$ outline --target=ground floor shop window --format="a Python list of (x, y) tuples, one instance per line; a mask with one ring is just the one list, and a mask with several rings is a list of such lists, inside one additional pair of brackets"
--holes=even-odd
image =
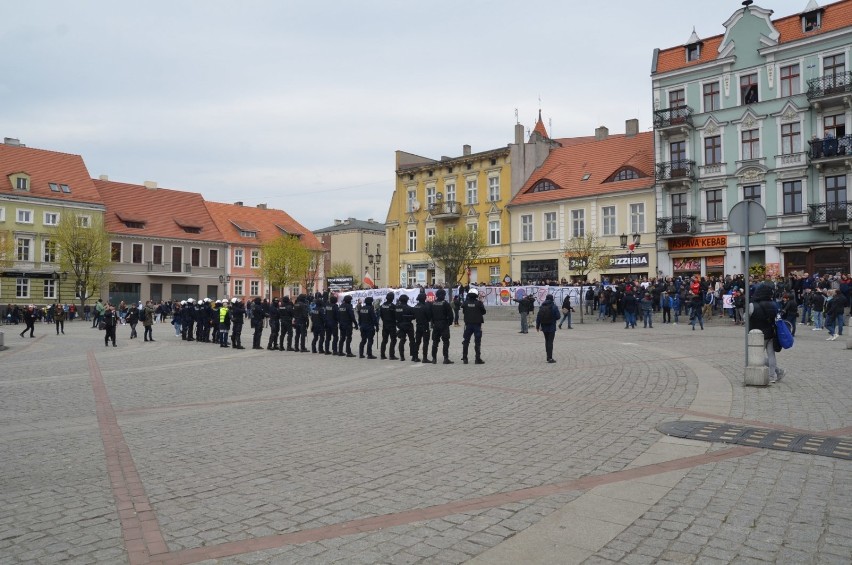
[(108, 287), (109, 291), (109, 302), (118, 305), (123, 300), (126, 304), (137, 303), (141, 300), (141, 283), (132, 283), (110, 282)]
[(547, 260), (539, 260), (521, 261), (521, 280), (525, 282), (529, 282), (551, 280), (558, 280), (558, 259), (549, 259)]
[(199, 295), (199, 285), (172, 284), (171, 291), (172, 300), (179, 302), (179, 301), (191, 298), (198, 300), (205, 298)]

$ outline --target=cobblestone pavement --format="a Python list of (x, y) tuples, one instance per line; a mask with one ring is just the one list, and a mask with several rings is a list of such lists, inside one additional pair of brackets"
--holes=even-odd
[(37, 325), (35, 339), (20, 339), (12, 326), (6, 333), (7, 350), (0, 352), (0, 563), (466, 563), (852, 563), (852, 462), (826, 457), (665, 438), (654, 428), (663, 421), (707, 419), (844, 437), (852, 436), (849, 365), (852, 355), (844, 340), (825, 342), (825, 334), (800, 327), (795, 348), (778, 355), (786, 379), (767, 388), (742, 387), (744, 337), (741, 329), (715, 318), (703, 332), (670, 325), (625, 330), (622, 324), (574, 319), (574, 329), (558, 331), (554, 365), (545, 362), (541, 335), (520, 335), (515, 321), (491, 321), (484, 326), (484, 365), (460, 364), (461, 328), (452, 328), (453, 365), (355, 359), (299, 353), (223, 349), (213, 345), (181, 342), (169, 324), (154, 326), (155, 343), (128, 340), (129, 328), (120, 326), (118, 348), (103, 347), (102, 334), (83, 321), (66, 324), (66, 335), (55, 336), (53, 326)]

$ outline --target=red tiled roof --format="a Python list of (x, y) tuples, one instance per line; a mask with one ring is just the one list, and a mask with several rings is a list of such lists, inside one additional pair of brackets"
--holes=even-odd
[(546, 129), (541, 117), (541, 113), (539, 110), (539, 115), (538, 120), (533, 131), (537, 133), (546, 138), (549, 137)]
[[(289, 234), (300, 236), (300, 240), (306, 247), (316, 250), (321, 250), (322, 246), (316, 236), (281, 209), (261, 208), (212, 202), (205, 203), (210, 215), (222, 233), (225, 240), (231, 243), (249, 244), (253, 243), (260, 244), (272, 241), (283, 235), (282, 230)], [(257, 232), (257, 238), (240, 237), (240, 229)]]
[[(3, 175), (0, 179), (0, 193), (13, 194), (23, 194), (63, 201), (102, 204), (102, 200), (92, 181), (91, 177), (81, 156), (33, 148), (0, 144), (0, 171)], [(30, 177), (30, 187), (26, 193), (13, 187), (8, 177), (14, 173), (27, 173)], [(65, 184), (71, 189), (69, 193), (52, 191), (48, 183)]]
[[(652, 187), (654, 183), (654, 132), (643, 132), (631, 137), (622, 134), (612, 135), (603, 140), (598, 141), (593, 138), (581, 138), (588, 141), (565, 145), (553, 150), (541, 166), (531, 176), (509, 205), (517, 205), (576, 198)], [(603, 182), (624, 167), (630, 167), (637, 170), (643, 176), (638, 179), (610, 182)], [(541, 180), (547, 180), (557, 185), (558, 189), (541, 192), (528, 192)], [(586, 173), (590, 175), (586, 181), (582, 180)]]
[[(820, 28), (809, 32), (803, 32), (801, 24), (801, 14), (799, 13), (773, 20), (773, 24), (780, 35), (778, 41), (779, 45), (841, 29), (852, 25), (852, 0), (842, 0), (823, 7), (822, 24)], [(685, 47), (683, 45), (659, 50), (656, 73), (663, 73), (709, 62), (716, 59), (724, 35), (719, 35), (703, 39), (703, 43), (699, 60), (686, 62)]]
[[(159, 188), (151, 189), (144, 186), (110, 181), (94, 180), (94, 184), (106, 205), (105, 224), (108, 232), (139, 236), (206, 241), (224, 241), (223, 237), (204, 205), (204, 201), (201, 195), (197, 193)], [(131, 228), (125, 225), (125, 221), (145, 223), (143, 229)], [(200, 228), (200, 233), (185, 232), (184, 228)]]

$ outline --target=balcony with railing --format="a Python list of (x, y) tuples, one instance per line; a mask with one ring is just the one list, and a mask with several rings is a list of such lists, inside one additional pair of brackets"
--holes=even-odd
[(840, 137), (827, 137), (822, 139), (816, 138), (809, 142), (810, 148), (808, 154), (811, 162), (818, 164), (840, 164), (852, 160), (852, 135), (847, 135)]
[(190, 274), (192, 271), (192, 267), (191, 263), (164, 263), (156, 264), (150, 261), (147, 264), (147, 271), (149, 274), (164, 275), (177, 275)]
[(847, 97), (852, 96), (852, 71), (848, 71), (815, 78), (807, 81), (808, 85), (807, 96), (808, 100), (816, 106), (822, 106), (836, 102), (841, 102)]
[(434, 219), (455, 219), (460, 217), (461, 213), (461, 204), (456, 201), (437, 201), (429, 206), (429, 212)]
[(696, 166), (694, 161), (690, 160), (677, 160), (675, 161), (658, 163), (656, 166), (656, 181), (663, 183), (677, 183), (688, 184), (694, 179)]
[(679, 130), (693, 127), (692, 117), (693, 109), (685, 105), (664, 109), (654, 111), (654, 129), (661, 131), (665, 131), (673, 128)]
[(846, 223), (852, 221), (852, 202), (846, 201), (832, 202), (819, 204), (809, 205), (809, 209), (808, 220), (811, 225), (830, 224), (834, 222), (841, 223)]
[(697, 232), (697, 217), (693, 215), (691, 216), (680, 216), (657, 218), (657, 224), (656, 235), (661, 236), (676, 236), (693, 234)]

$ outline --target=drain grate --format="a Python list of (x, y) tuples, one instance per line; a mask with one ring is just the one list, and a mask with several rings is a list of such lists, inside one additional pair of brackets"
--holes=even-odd
[(759, 448), (796, 452), (852, 460), (852, 440), (840, 437), (799, 434), (764, 428), (747, 427), (713, 422), (691, 421), (665, 422), (657, 426), (657, 430), (666, 435), (688, 439), (727, 443)]

